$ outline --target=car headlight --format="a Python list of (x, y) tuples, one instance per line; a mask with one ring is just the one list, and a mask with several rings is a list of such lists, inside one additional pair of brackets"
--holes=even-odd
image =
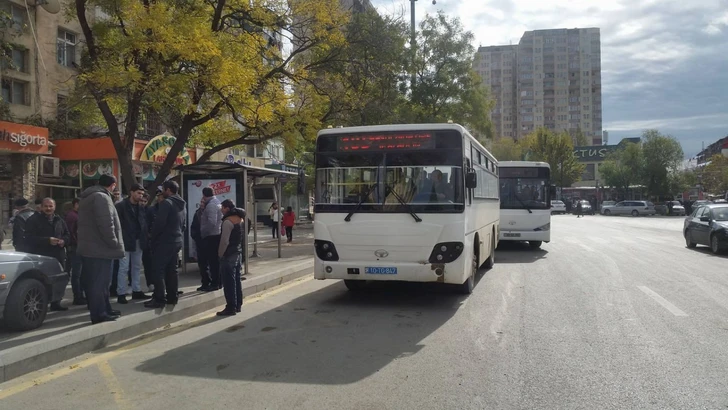
[(459, 242), (445, 242), (436, 244), (433, 249), (429, 258), (429, 263), (449, 263), (454, 261), (462, 254), (463, 248), (463, 243)]
[(548, 223), (546, 224), (541, 226), (534, 229), (534, 231), (546, 231), (550, 230), (550, 223)]

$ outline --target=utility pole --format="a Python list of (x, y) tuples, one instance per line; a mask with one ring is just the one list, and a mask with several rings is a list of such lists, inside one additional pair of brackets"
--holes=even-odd
[(410, 40), (411, 48), (411, 65), (412, 63), (411, 72), (411, 89), (413, 92), (416, 80), (416, 73), (415, 62), (416, 54), (415, 50), (416, 42), (415, 14), (415, 2), (418, 0), (410, 0), (411, 6), (411, 42)]

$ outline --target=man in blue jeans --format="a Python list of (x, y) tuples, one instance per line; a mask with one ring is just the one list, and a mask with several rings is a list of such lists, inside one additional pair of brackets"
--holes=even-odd
[(221, 207), (224, 217), (221, 229), (221, 237), (217, 255), (220, 259), (220, 269), (226, 301), (226, 305), (225, 309), (217, 313), (218, 316), (233, 316), (241, 310), (243, 299), (241, 280), (241, 268), (244, 232), (245, 210), (240, 208), (236, 208), (235, 203), (229, 199), (222, 202)]
[(103, 175), (98, 179), (98, 184), (83, 191), (80, 197), (79, 216), (77, 232), (78, 238), (77, 253), (82, 256), (82, 275), (91, 318), (93, 324), (116, 320), (122, 314), (118, 311), (112, 310), (109, 299), (110, 295), (109, 291), (113, 269), (114, 260), (122, 259), (125, 254), (120, 221), (111, 195), (116, 185), (116, 177), (109, 175)]
[(115, 205), (122, 225), (122, 233), (125, 251), (125, 256), (120, 262), (117, 283), (117, 301), (121, 304), (127, 304), (127, 293), (128, 275), (130, 271), (132, 290), (132, 299), (139, 300), (149, 299), (142, 290), (140, 280), (143, 250), (147, 244), (147, 229), (146, 212), (140, 204), (146, 191), (141, 184), (135, 183), (131, 187), (129, 196)]

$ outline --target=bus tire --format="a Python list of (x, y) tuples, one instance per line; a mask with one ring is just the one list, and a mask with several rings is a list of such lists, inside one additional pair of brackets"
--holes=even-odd
[(365, 288), (366, 284), (366, 281), (362, 280), (348, 280), (344, 280), (345, 285), (349, 291), (359, 291)]
[(459, 287), (460, 293), (465, 294), (470, 294), (473, 292), (475, 284), (475, 278), (477, 273), (478, 265), (478, 254), (474, 250), (471, 264), (470, 273), (468, 277)]
[(533, 249), (538, 249), (541, 247), (542, 243), (542, 241), (529, 241), (529, 246)]
[(490, 254), (489, 256), (484, 263), (483, 266), (486, 269), (491, 269), (494, 267), (495, 259), (495, 240), (494, 233), (491, 238), (490, 247)]

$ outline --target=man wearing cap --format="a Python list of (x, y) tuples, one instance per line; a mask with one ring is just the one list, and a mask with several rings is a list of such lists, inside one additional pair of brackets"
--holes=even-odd
[(78, 243), (77, 252), (83, 257), (82, 268), (92, 324), (115, 320), (120, 316), (120, 312), (112, 310), (109, 299), (109, 289), (113, 272), (113, 265), (115, 260), (124, 258), (125, 254), (121, 225), (112, 197), (112, 193), (116, 185), (116, 177), (108, 175), (102, 175), (99, 179), (97, 185), (88, 188), (81, 193), (80, 200), (78, 227)]
[(128, 281), (127, 272), (131, 271), (132, 293), (132, 299), (137, 300), (149, 299), (141, 289), (140, 274), (141, 270), (143, 249), (147, 246), (147, 223), (145, 211), (139, 204), (145, 193), (144, 187), (138, 183), (131, 185), (129, 196), (115, 205), (121, 223), (125, 254), (124, 258), (120, 262), (118, 273), (117, 286), (118, 303), (123, 304), (128, 303), (126, 298)]
[(36, 212), (29, 207), (29, 201), (21, 197), (14, 202), (17, 212), (13, 219), (13, 233), (12, 238), (15, 251), (20, 252), (28, 252), (28, 248), (25, 242), (25, 233), (27, 220)]

